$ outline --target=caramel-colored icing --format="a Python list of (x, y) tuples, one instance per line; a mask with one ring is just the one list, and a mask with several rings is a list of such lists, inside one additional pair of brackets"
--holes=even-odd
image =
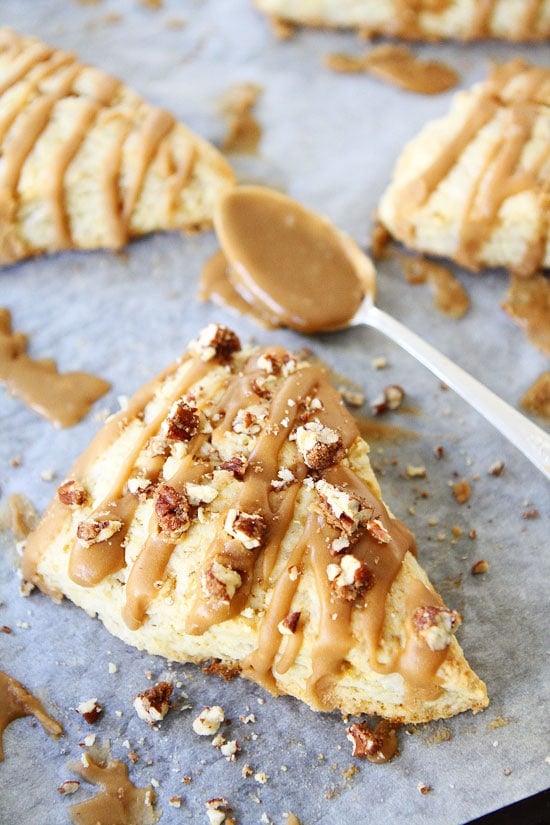
[(543, 353), (550, 357), (550, 279), (542, 274), (538, 274), (529, 279), (512, 277), (503, 304), (503, 308), (517, 324), (524, 329), (528, 340)]
[(428, 283), (434, 293), (434, 303), (437, 309), (449, 317), (458, 319), (464, 316), (470, 305), (468, 294), (462, 285), (448, 268), (423, 258), (400, 256), (400, 262), (407, 281), (412, 284)]
[(28, 339), (24, 334), (12, 331), (11, 316), (9, 310), (0, 307), (0, 381), (5, 384), (9, 392), (21, 399), (25, 404), (58, 428), (73, 426), (87, 414), (92, 404), (109, 390), (110, 384), (102, 379), (85, 372), (72, 372), (60, 374), (54, 361), (50, 359), (31, 359), (27, 354)]
[(255, 154), (262, 138), (262, 129), (254, 114), (254, 108), (261, 93), (261, 87), (251, 83), (242, 83), (235, 86), (229, 91), (225, 98), (223, 107), (228, 118), (228, 132), (222, 144), (223, 150), (228, 153)]
[(326, 65), (335, 71), (347, 73), (367, 72), (380, 79), (393, 84), (408, 91), (429, 95), (439, 94), (456, 86), (460, 79), (455, 70), (440, 61), (427, 61), (418, 57), (406, 46), (390, 44), (384, 44), (374, 48), (366, 54), (359, 57), (352, 57), (345, 54), (332, 54), (327, 56), (325, 60)]
[[(148, 448), (177, 402), (192, 403), (213, 369), (220, 380), (220, 365), (205, 359), (194, 349), (130, 400), (128, 407), (110, 420), (70, 471), (69, 478), (85, 487), (91, 468), (129, 426), (138, 426), (131, 447), (113, 472), (108, 492), (84, 507), (87, 518), (116, 520), (121, 527), (112, 537), (88, 546), (76, 537), (79, 508), (68, 514), (68, 505), (56, 496), (39, 527), (28, 539), (22, 563), (24, 578), (44, 587), (39, 571), (44, 550), (72, 519), (68, 540), (70, 578), (87, 589), (112, 576), (125, 593), (122, 617), (130, 630), (138, 630), (148, 619), (148, 611), (167, 582), (167, 570), (176, 548), (185, 547), (185, 536), (164, 533), (156, 508), (151, 509), (145, 537), (131, 559), (126, 553), (126, 540), (141, 498), (128, 490), (128, 479), (137, 477), (149, 483), (148, 496), (153, 496), (163, 478), (176, 496), (186, 496), (189, 485), (209, 484), (217, 471), (230, 469), (223, 465), (216, 449), (233, 430), (235, 419), (244, 411), (262, 406), (266, 410), (240, 473), (232, 480), (231, 495), (211, 517), (213, 526), (199, 558), (197, 584), (185, 606), (185, 632), (191, 636), (202, 635), (215, 626), (244, 614), (259, 590), (270, 594), (259, 621), (257, 647), (240, 663), (243, 674), (278, 693), (276, 677), (288, 671), (299, 658), (306, 630), (313, 635), (311, 654), (312, 670), (307, 683), (308, 703), (323, 710), (335, 707), (332, 689), (352, 648), (359, 642), (371, 669), (379, 673), (400, 673), (410, 694), (434, 699), (440, 692), (437, 672), (449, 649), (433, 652), (418, 635), (410, 620), (417, 608), (442, 604), (438, 597), (421, 582), (413, 583), (406, 604), (404, 637), (390, 658), (380, 662), (379, 651), (385, 627), (387, 598), (409, 554), (415, 550), (412, 536), (405, 526), (387, 512), (374, 481), (365, 480), (354, 471), (348, 457), (360, 438), (357, 424), (319, 365), (297, 361), (284, 349), (273, 347), (224, 359), (220, 389), (200, 415), (207, 415), (206, 424), (193, 431), (177, 464), (164, 476), (170, 450), (152, 455)], [(313, 484), (322, 481), (359, 501), (372, 515), (373, 531), (361, 528), (353, 538), (350, 552), (374, 574), (371, 588), (349, 599), (341, 596), (331, 587), (326, 568), (336, 560), (329, 547), (341, 534), (341, 528), (332, 522), (315, 496)], [(327, 462), (312, 470), (295, 444), (297, 428), (310, 421), (337, 435), (339, 446)], [(278, 626), (292, 610), (302, 575), (308, 575), (319, 609), (313, 632), (305, 614), (289, 637), (281, 634)], [(265, 529), (257, 546), (251, 547), (226, 528), (229, 511), (246, 513), (261, 521)], [(201, 583), (216, 564), (239, 578), (229, 598), (214, 597)], [(310, 498), (307, 517), (298, 516), (298, 502), (305, 496)], [(281, 486), (273, 485), (282, 467), (290, 470), (291, 476)], [(191, 507), (189, 531), (200, 525), (199, 511)], [(289, 549), (287, 538), (291, 529), (296, 531)], [(276, 366), (266, 371), (262, 358)]]
[[(528, 159), (524, 155), (525, 146), (530, 139), (542, 106), (547, 106), (550, 75), (547, 67), (534, 67), (519, 58), (495, 67), (473, 98), (466, 117), (451, 137), (439, 148), (433, 161), (417, 176), (407, 181), (393, 196), (396, 207), (395, 222), (399, 239), (414, 246), (415, 229), (412, 215), (426, 204), (453, 168), (456, 161), (480, 132), (503, 109), (508, 122), (482, 169), (478, 172), (461, 220), (459, 240), (454, 257), (462, 266), (478, 271), (484, 245), (498, 227), (500, 209), (508, 198), (526, 191), (534, 191), (541, 205), (538, 230), (528, 244), (522, 261), (513, 268), (519, 276), (530, 276), (542, 266), (548, 235), (548, 164), (550, 160), (550, 143), (546, 142), (538, 152)], [(480, 4), (480, 15), (486, 4)]]
[[(326, 218), (306, 209), (296, 201), (271, 189), (255, 186), (241, 186), (219, 200), (215, 215), (215, 226), (223, 252), (229, 264), (225, 270), (233, 286), (253, 311), (270, 324), (290, 327), (305, 332), (334, 329), (345, 326), (352, 319), (367, 292), (374, 292), (374, 273), (371, 265), (352, 240), (334, 227)], [(219, 282), (220, 276), (219, 271), (210, 278)], [(227, 293), (217, 290), (221, 301)], [(224, 266), (218, 258), (213, 266)]]
[(152, 787), (138, 788), (129, 779), (127, 766), (123, 763), (115, 760), (109, 761), (105, 764), (99, 764), (88, 753), (83, 756), (81, 761), (69, 763), (69, 768), (87, 782), (100, 786), (102, 790), (95, 796), (85, 801), (70, 805), (69, 815), (74, 825), (99, 825), (103, 823), (116, 823), (116, 825), (153, 825), (160, 819), (160, 814), (154, 807), (156, 795)]
[(19, 682), (5, 672), (0, 672), (0, 761), (4, 760), (4, 754), (2, 740), (3, 733), (7, 726), (13, 721), (20, 718), (31, 716), (37, 720), (48, 734), (56, 738), (62, 735), (63, 730), (60, 724), (47, 713), (40, 701)]

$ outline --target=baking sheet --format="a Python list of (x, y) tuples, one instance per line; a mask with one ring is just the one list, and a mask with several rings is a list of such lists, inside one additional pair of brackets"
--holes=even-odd
[[(132, 243), (121, 257), (101, 252), (66, 254), (27, 262), (0, 272), (0, 304), (12, 310), (14, 328), (30, 334), (33, 357), (54, 356), (61, 370), (86, 369), (112, 382), (112, 390), (77, 427), (57, 432), (3, 392), (0, 396), (0, 506), (12, 492), (23, 492), (41, 512), (74, 460), (100, 425), (101, 417), (177, 356), (205, 322), (215, 320), (234, 326), (243, 340), (276, 341), (297, 349), (307, 343), (339, 373), (354, 378), (372, 401), (389, 382), (404, 386), (408, 407), (385, 420), (415, 433), (417, 437), (373, 444), (373, 456), (386, 500), (416, 533), (420, 560), (448, 604), (464, 613), (459, 639), (473, 668), (486, 680), (492, 703), (486, 712), (400, 731), (400, 758), (381, 766), (353, 759), (340, 714), (318, 715), (293, 699), (269, 697), (258, 686), (239, 680), (226, 683), (191, 666), (173, 665), (126, 647), (68, 601), (56, 606), (40, 593), (23, 600), (13, 565), (16, 553), (11, 537), (2, 536), (0, 559), (0, 623), (13, 631), (0, 634), (0, 666), (35, 692), (64, 727), (66, 736), (56, 742), (24, 719), (9, 726), (4, 736), (6, 759), (0, 766), (0, 823), (68, 822), (67, 806), (94, 793), (83, 785), (74, 797), (61, 797), (56, 786), (71, 776), (66, 763), (81, 754), (83, 738), (92, 731), (121, 760), (133, 749), (140, 757), (129, 773), (138, 786), (156, 780), (163, 823), (206, 822), (205, 800), (226, 796), (238, 823), (284, 822), (283, 813), (293, 811), (302, 823), (461, 823), (549, 786), (548, 731), (548, 483), (495, 429), (409, 357), (375, 331), (357, 329), (307, 340), (291, 332), (261, 330), (250, 321), (196, 300), (197, 281), (202, 265), (217, 246), (212, 233), (200, 236), (158, 235)], [(259, 154), (234, 159), (240, 178), (276, 186), (326, 214), (363, 244), (368, 242), (373, 212), (401, 147), (428, 119), (447, 112), (450, 93), (431, 98), (407, 94), (365, 76), (336, 75), (321, 67), (322, 56), (329, 51), (360, 51), (363, 47), (351, 33), (301, 32), (288, 43), (275, 40), (265, 19), (245, 0), (166, 0), (158, 11), (132, 0), (88, 4), (55, 0), (2, 0), (0, 22), (70, 50), (125, 79), (156, 104), (169, 108), (202, 135), (218, 143), (227, 130), (218, 102), (233, 84), (250, 80), (264, 88), (255, 112), (264, 130)], [(548, 364), (499, 308), (507, 278), (496, 272), (480, 277), (457, 271), (473, 302), (468, 315), (456, 322), (436, 313), (428, 289), (406, 285), (394, 259), (380, 263), (378, 304), (416, 330), (513, 405)], [(541, 64), (548, 60), (548, 46), (483, 45), (423, 45), (418, 52), (447, 60), (461, 72), (464, 87), (485, 75), (488, 60), (522, 54)], [(175, 679), (192, 708), (169, 714), (158, 730), (148, 729), (131, 708), (135, 694), (153, 684), (147, 677)], [(230, 723), (223, 732), (243, 748), (233, 764), (190, 726), (203, 705), (221, 704)], [(94, 696), (106, 707), (97, 725), (89, 728), (74, 708)], [(474, 488), (469, 502), (459, 507), (449, 485), (465, 476)], [(485, 576), (471, 576), (470, 566), (482, 557), (491, 565)], [(407, 479), (406, 466), (426, 466), (426, 479)], [(265, 783), (241, 774), (245, 763), (268, 777)], [(376, 372), (371, 360), (386, 356), (388, 369)], [(500, 478), (488, 472), (496, 460), (506, 465)], [(168, 804), (172, 795), (184, 798), (179, 810)], [(526, 520), (522, 515), (535, 507), (540, 517)], [(433, 449), (442, 444), (444, 457), (436, 461)], [(239, 721), (252, 712), (255, 722)]]

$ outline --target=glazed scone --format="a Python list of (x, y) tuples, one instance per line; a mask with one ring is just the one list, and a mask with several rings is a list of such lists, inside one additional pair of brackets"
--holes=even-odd
[(177, 121), (170, 113), (151, 105), (117, 79), (93, 67), (80, 63), (76, 56), (5, 28), (0, 29), (0, 150), (3, 160), (0, 169), (0, 266), (37, 254), (68, 249), (121, 248), (130, 237), (159, 230), (188, 230), (210, 226), (214, 201), (235, 181), (232, 171), (217, 150)]
[(477, 271), (485, 267), (500, 266), (527, 277), (550, 263), (550, 70), (516, 59), (495, 67), (484, 82), (456, 95), (449, 114), (427, 125), (405, 148), (396, 164), (391, 183), (381, 199), (377, 216), (391, 235), (412, 249), (453, 259), (466, 268)]
[(215, 660), (224, 671), (233, 670), (277, 693), (294, 695), (316, 709), (377, 714), (396, 720), (421, 722), (487, 706), (486, 687), (470, 669), (455, 638), (460, 615), (444, 606), (415, 558), (413, 536), (385, 507), (368, 459), (368, 447), (323, 370), (278, 347), (242, 350), (236, 334), (212, 323), (191, 343), (186, 355), (133, 397), (127, 408), (108, 421), (62, 483), (37, 529), (29, 536), (23, 556), (23, 577), (56, 599), (65, 596), (102, 620), (109, 631), (135, 647), (181, 662)]
[(294, 24), (327, 27), (357, 28), (369, 37), (380, 35), (410, 40), (436, 40), (443, 39), (472, 40), (484, 38), (496, 38), (514, 41), (543, 41), (550, 38), (550, 0), (442, 0), (254, 0), (257, 6), (277, 20)]

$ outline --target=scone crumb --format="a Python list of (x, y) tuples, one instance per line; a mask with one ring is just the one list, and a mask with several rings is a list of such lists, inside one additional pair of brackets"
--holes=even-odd
[(169, 805), (175, 808), (180, 808), (182, 804), (182, 800), (183, 801), (181, 796), (173, 796), (169, 798)]
[(468, 481), (464, 478), (452, 484), (453, 493), (458, 503), (461, 504), (466, 503), (470, 499), (472, 490), (470, 485)]

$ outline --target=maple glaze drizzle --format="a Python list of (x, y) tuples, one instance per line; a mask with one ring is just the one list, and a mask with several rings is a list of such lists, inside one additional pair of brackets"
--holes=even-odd
[(95, 796), (85, 801), (70, 805), (69, 815), (74, 825), (99, 825), (99, 823), (117, 823), (117, 825), (153, 825), (160, 819), (160, 814), (153, 806), (157, 796), (152, 787), (139, 788), (134, 785), (129, 778), (127, 766), (118, 760), (110, 760), (105, 764), (98, 763), (87, 752), (80, 761), (69, 763), (68, 767), (86, 781), (101, 787), (101, 791)]
[(32, 359), (26, 354), (27, 344), (27, 336), (19, 332), (12, 332), (11, 315), (8, 309), (0, 307), (0, 381), (5, 384), (9, 392), (18, 397), (33, 410), (59, 428), (72, 426), (82, 419), (88, 412), (92, 404), (110, 389), (109, 383), (98, 377), (82, 371), (60, 374), (54, 361), (50, 359)]
[(12, 721), (23, 717), (34, 716), (48, 734), (56, 738), (62, 735), (63, 731), (61, 725), (46, 712), (41, 702), (19, 682), (4, 672), (0, 672), (0, 761), (4, 760), (4, 754), (2, 740), (3, 732)]
[[(500, 208), (507, 199), (524, 191), (534, 190), (542, 203), (546, 203), (544, 169), (550, 159), (550, 144), (544, 142), (539, 153), (527, 165), (522, 153), (531, 137), (548, 81), (548, 68), (532, 67), (520, 58), (495, 67), (475, 98), (466, 119), (455, 134), (450, 138), (434, 160), (419, 176), (409, 181), (395, 194), (396, 210), (396, 225), (399, 237), (410, 243), (414, 241), (415, 228), (411, 216), (415, 210), (424, 206), (451, 170), (458, 158), (486, 125), (504, 108), (507, 122), (501, 130), (501, 136), (495, 144), (471, 191), (463, 214), (458, 248), (454, 256), (460, 264), (474, 270), (479, 269), (484, 244), (498, 225)], [(547, 208), (541, 209), (540, 226), (526, 245), (523, 261), (514, 269), (517, 275), (530, 275), (542, 266), (544, 258), (549, 217)], [(521, 77), (521, 84), (508, 98), (505, 87), (517, 77)]]
[[(96, 174), (101, 188), (109, 245), (122, 247), (132, 233), (132, 212), (140, 196), (148, 169), (158, 156), (174, 166), (166, 139), (177, 123), (167, 111), (147, 106), (139, 127), (134, 127), (132, 119), (144, 104), (136, 95), (123, 101), (120, 81), (79, 62), (74, 55), (32, 42), (7, 29), (0, 30), (0, 55), (5, 61), (8, 54), (12, 65), (0, 87), (3, 112), (0, 118), (0, 140), (3, 144), (3, 159), (0, 183), (3, 193), (0, 208), (0, 261), (11, 262), (24, 254), (26, 241), (18, 232), (18, 216), (24, 205), (19, 188), (26, 162), (38, 145), (41, 137), (53, 123), (58, 107), (73, 99), (80, 104), (70, 131), (61, 138), (48, 169), (48, 182), (42, 193), (52, 222), (48, 250), (59, 251), (78, 244), (72, 236), (66, 208), (66, 179), (90, 129), (111, 124), (110, 140)], [(190, 175), (195, 155), (190, 144), (186, 158), (178, 160), (171, 183), (169, 196), (173, 204), (175, 187), (181, 186)], [(125, 145), (130, 138), (133, 161), (132, 171), (128, 170), (124, 181), (123, 158)]]
[[(313, 475), (359, 498), (374, 511), (389, 536), (388, 543), (382, 544), (367, 531), (362, 531), (353, 545), (353, 554), (374, 572), (374, 584), (357, 604), (334, 596), (327, 574), (327, 565), (334, 560), (328, 545), (340, 534), (315, 507), (308, 506), (309, 513), (282, 569), (279, 558), (309, 471), (296, 451), (292, 481), (280, 491), (271, 487), (281, 465), (281, 453), (311, 400), (317, 400), (314, 418), (322, 425), (339, 433), (345, 456), (358, 437), (358, 426), (320, 366), (302, 363), (287, 375), (279, 375), (267, 404), (267, 414), (247, 460), (246, 471), (231, 501), (216, 516), (212, 541), (200, 561), (194, 598), (187, 612), (186, 633), (203, 635), (210, 627), (239, 615), (247, 605), (255, 582), (272, 587), (271, 598), (259, 625), (258, 646), (242, 664), (243, 674), (277, 693), (276, 675), (287, 672), (298, 659), (309, 617), (304, 616), (292, 638), (283, 637), (277, 627), (293, 608), (302, 575), (311, 575), (319, 606), (311, 653), (313, 668), (307, 681), (308, 702), (323, 710), (334, 706), (331, 689), (355, 641), (359, 638), (371, 668), (382, 673), (399, 672), (411, 690), (434, 698), (439, 692), (436, 673), (447, 654), (447, 648), (434, 654), (418, 637), (409, 621), (402, 646), (389, 663), (377, 661), (385, 619), (386, 599), (409, 551), (414, 552), (414, 541), (405, 526), (389, 515), (375, 492), (342, 461)], [(192, 353), (184, 362), (174, 365), (134, 396), (128, 407), (108, 422), (70, 472), (70, 479), (83, 482), (91, 466), (133, 422), (138, 428), (124, 461), (120, 463), (109, 490), (94, 507), (92, 517), (116, 517), (123, 525), (113, 537), (88, 547), (73, 539), (68, 573), (79, 585), (90, 587), (127, 565), (123, 617), (129, 629), (139, 629), (166, 578), (166, 569), (178, 540), (163, 536), (152, 511), (146, 539), (134, 561), (125, 558), (125, 538), (139, 501), (126, 490), (127, 479), (137, 475), (157, 485), (167, 457), (163, 455), (147, 459), (147, 445), (178, 398), (191, 397), (211, 366)], [(202, 448), (208, 440), (213, 450), (230, 430), (237, 412), (263, 401), (256, 382), (264, 372), (258, 365), (259, 351), (252, 357), (229, 362), (220, 394), (209, 413), (212, 432), (199, 432), (186, 444), (186, 454), (165, 481), (181, 493), (188, 482), (200, 483), (219, 467), (218, 459), (204, 458)], [(42, 551), (66, 520), (66, 506), (57, 499), (52, 502), (40, 527), (29, 537), (23, 560), (23, 577), (40, 584), (39, 567)], [(229, 508), (262, 516), (267, 528), (262, 548), (249, 549), (224, 531), (224, 524)], [(202, 586), (202, 576), (215, 561), (240, 574), (240, 584), (229, 600), (214, 599)], [(418, 607), (441, 603), (437, 596), (418, 581), (406, 606), (409, 619)], [(280, 359), (286, 351), (273, 347), (265, 352)], [(290, 576), (290, 568), (301, 571), (299, 576)]]

